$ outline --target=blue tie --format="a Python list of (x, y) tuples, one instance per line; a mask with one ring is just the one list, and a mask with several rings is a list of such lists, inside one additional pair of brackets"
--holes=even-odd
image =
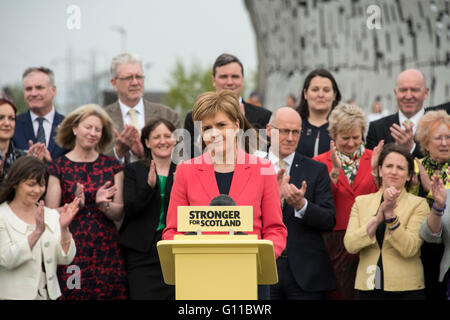
[(36, 119), (39, 123), (37, 134), (37, 142), (41, 142), (45, 144), (44, 145), (46, 144), (45, 132), (43, 126), (43, 124), (44, 118), (40, 117)]

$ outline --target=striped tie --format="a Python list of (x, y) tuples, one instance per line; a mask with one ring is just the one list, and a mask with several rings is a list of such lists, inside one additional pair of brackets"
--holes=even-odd
[(44, 118), (40, 117), (38, 117), (37, 120), (39, 124), (37, 134), (37, 142), (40, 142), (46, 144), (46, 140), (45, 133), (43, 126), (43, 124)]
[(133, 126), (140, 132), (139, 122), (138, 121), (136, 111), (135, 109), (131, 108), (128, 112), (128, 113), (130, 117), (130, 124)]

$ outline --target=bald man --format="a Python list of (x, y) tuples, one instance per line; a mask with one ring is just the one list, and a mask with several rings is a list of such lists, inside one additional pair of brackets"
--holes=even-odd
[(336, 288), (336, 282), (330, 258), (321, 235), (321, 231), (331, 231), (335, 225), (335, 207), (327, 167), (323, 164), (300, 154), (296, 152), (300, 137), (302, 121), (297, 111), (289, 107), (283, 107), (273, 113), (266, 127), (266, 132), (271, 144), (269, 149), (268, 158), (273, 164), (278, 173), (279, 186), (282, 202), (283, 221), (288, 229), (288, 235), (286, 248), (277, 260), (279, 282), (271, 287), (271, 298), (278, 300), (317, 300), (324, 299), (325, 292)]
[(394, 94), (397, 101), (398, 112), (375, 121), (371, 122), (368, 130), (366, 147), (371, 150), (377, 145), (380, 140), (384, 140), (385, 144), (390, 142), (394, 142), (407, 148), (411, 152), (414, 157), (422, 158), (423, 156), (419, 145), (414, 139), (414, 135), (416, 131), (417, 125), (424, 112), (424, 102), (428, 96), (429, 92), (423, 73), (415, 69), (409, 69), (400, 73), (397, 79)]

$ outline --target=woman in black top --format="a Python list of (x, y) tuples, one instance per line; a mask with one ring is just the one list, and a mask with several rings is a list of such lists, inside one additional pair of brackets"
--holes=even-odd
[(172, 134), (176, 127), (169, 121), (163, 118), (152, 120), (142, 129), (141, 138), (145, 153), (145, 159), (128, 165), (124, 168), (124, 208), (125, 218), (123, 223), (119, 242), (125, 249), (130, 299), (174, 299), (174, 287), (164, 283), (158, 255), (156, 245), (159, 240), (165, 227), (167, 210), (176, 166), (172, 161), (172, 151), (175, 145)]
[(317, 155), (328, 151), (330, 147), (330, 137), (328, 131), (328, 117), (330, 113), (340, 101), (341, 95), (337, 84), (333, 76), (329, 71), (322, 69), (317, 69), (309, 73), (304, 82), (303, 88), (300, 97), (300, 103), (297, 109), (302, 119), (302, 131), (300, 141), (296, 151), (311, 158)]

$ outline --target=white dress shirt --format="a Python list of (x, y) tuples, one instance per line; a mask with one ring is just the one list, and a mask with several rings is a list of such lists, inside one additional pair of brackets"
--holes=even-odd
[(401, 110), (399, 110), (399, 121), (401, 127), (403, 123), (403, 122), (408, 119), (414, 124), (413, 129), (413, 134), (415, 134), (419, 122), (421, 118), (424, 114), (425, 113), (423, 108), (418, 112), (413, 116), (414, 117), (408, 118), (403, 114)]
[(145, 121), (144, 106), (143, 99), (141, 98), (138, 103), (137, 105), (132, 108), (126, 105), (119, 99), (120, 110), (121, 110), (123, 122), (124, 122), (124, 125), (129, 124), (131, 124), (131, 121), (129, 113), (128, 113), (130, 109), (134, 109), (136, 112), (136, 116), (139, 124), (139, 128), (142, 129), (145, 125)]
[[(53, 121), (56, 113), (55, 109), (52, 105), (52, 108), (50, 112), (41, 118), (44, 118), (43, 125), (44, 130), (45, 134), (46, 143), (46, 147), (48, 147), (50, 139)], [(39, 122), (37, 118), (41, 117), (37, 115), (30, 110), (30, 113), (33, 126), (35, 136), (36, 138), (38, 134)]]
[[(136, 116), (139, 126), (141, 130), (145, 125), (145, 118), (143, 98), (141, 98), (138, 103), (137, 105), (132, 108), (124, 104), (120, 99), (118, 100), (121, 112), (124, 125), (125, 126), (126, 124), (131, 125), (131, 118), (129, 112), (130, 109), (134, 109), (136, 112)], [(113, 149), (115, 157), (121, 164), (125, 164), (125, 157), (119, 158), (114, 147)], [(138, 160), (131, 151), (129, 151), (130, 155), (130, 162), (134, 162)]]
[[(269, 149), (268, 158), (272, 163), (274, 166), (276, 173), (280, 170), (279, 162), (279, 158)], [(288, 156), (282, 159), (285, 161), (286, 165), (286, 174), (289, 175), (292, 164), (295, 156), (295, 151)], [(305, 205), (299, 210), (294, 209), (294, 213), (297, 218), (302, 219), (306, 211), (308, 205), (308, 201), (305, 197)]]

